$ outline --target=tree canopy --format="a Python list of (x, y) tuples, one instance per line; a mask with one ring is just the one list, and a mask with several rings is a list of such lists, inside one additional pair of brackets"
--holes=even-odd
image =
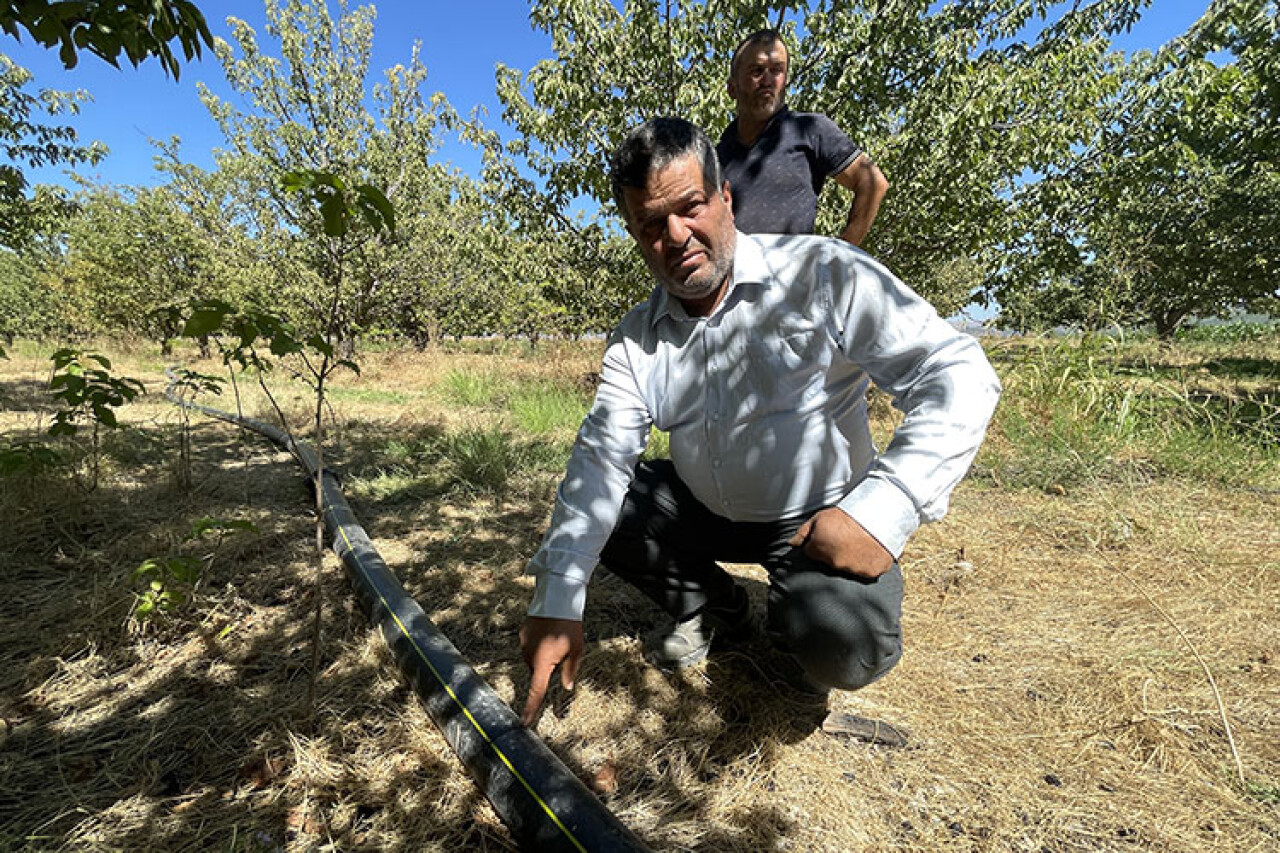
[[(661, 114), (681, 114), (716, 135), (729, 122), (732, 107), (725, 89), (729, 58), (740, 36), (763, 26), (781, 27), (791, 48), (790, 106), (828, 114), (881, 165), (892, 185), (866, 247), (948, 312), (970, 301), (997, 264), (1000, 249), (1010, 238), (1018, 183), (1063, 161), (1096, 130), (1098, 103), (1117, 87), (1117, 56), (1109, 50), (1109, 36), (1135, 21), (1144, 0), (1098, 0), (1074, 4), (988, 0), (942, 5), (925, 2), (845, 2), (839, 0), (701, 3), (630, 0), (619, 7), (607, 0), (534, 1), (530, 21), (550, 35), (556, 56), (523, 73), (500, 67), (497, 82), (505, 117), (521, 134), (512, 147), (544, 179), (547, 192), (561, 207), (584, 195), (607, 204), (606, 156), (635, 122)], [(820, 223), (831, 234), (844, 208), (830, 193), (821, 208)]]
[(212, 45), (212, 37), (202, 13), (190, 0), (4, 0), (0, 5), (0, 29), (18, 39), (24, 31), (44, 47), (58, 47), (60, 59), (67, 69), (77, 66), (79, 51), (87, 50), (117, 68), (121, 55), (135, 67), (149, 57), (155, 57), (167, 74), (176, 79), (180, 73), (180, 63), (170, 43), (176, 41), (186, 61), (201, 56), (202, 47)]
[[(1161, 336), (1170, 336), (1187, 318), (1214, 316), (1276, 298), (1280, 253), (1280, 166), (1277, 162), (1277, 35), (1275, 2), (1214, 3), (1193, 30), (1158, 53), (1136, 57), (1120, 90), (1102, 106), (1097, 132), (1066, 166), (1050, 175), (1022, 211), (1023, 228), (991, 290), (1013, 325), (1079, 324), (1089, 327), (1150, 323)], [(1221, 64), (1209, 55), (1228, 50), (1234, 61)]]
[[(999, 309), (999, 322), (1011, 326), (1149, 324), (1164, 335), (1193, 318), (1280, 303), (1275, 284), (1280, 226), (1277, 6), (1275, 0), (1214, 0), (1194, 27), (1157, 51), (1126, 56), (1111, 41), (1146, 12), (1147, 0), (983, 0), (942, 4), (919, 0), (723, 0), (714, 4), (682, 0), (531, 0), (530, 23), (550, 36), (553, 57), (523, 71), (499, 65), (495, 76), (505, 129), (457, 114), (442, 93), (431, 93), (421, 48), (378, 76), (370, 70), (376, 10), (314, 0), (265, 0), (266, 31), (232, 18), (228, 40), (208, 40), (189, 2), (13, 3), (0, 9), (0, 26), (57, 34), (51, 18), (104, 21), (109, 6), (161, 40), (137, 45), (210, 44), (236, 97), (201, 93), (226, 142), (209, 171), (185, 162), (176, 136), (159, 148), (165, 184), (152, 190), (88, 187), (77, 215), (66, 193), (26, 188), (22, 169), (51, 162), (90, 163), (103, 156), (102, 146), (80, 144), (71, 125), (46, 117), (73, 112), (83, 93), (29, 92), (30, 76), (4, 59), (0, 79), (0, 242), (13, 250), (0, 276), (6, 328), (19, 328), (24, 305), (40, 312), (37, 328), (82, 329), (95, 323), (164, 339), (168, 328), (148, 312), (204, 293), (280, 311), (304, 326), (322, 316), (338, 341), (385, 334), (423, 342), (459, 335), (573, 335), (606, 330), (653, 285), (610, 205), (607, 156), (634, 123), (659, 114), (683, 114), (717, 136), (733, 115), (725, 85), (730, 54), (744, 34), (768, 25), (784, 31), (792, 60), (789, 105), (828, 114), (883, 168), (892, 186), (865, 246), (947, 315), (976, 300)], [(454, 133), (483, 152), (483, 169), (468, 176), (440, 161), (441, 144)], [(819, 229), (834, 234), (847, 205), (833, 189), (820, 202)], [(29, 298), (33, 276), (65, 296), (58, 306)], [(72, 46), (102, 53), (85, 28), (68, 25)], [(394, 210), (394, 231), (376, 226)]]

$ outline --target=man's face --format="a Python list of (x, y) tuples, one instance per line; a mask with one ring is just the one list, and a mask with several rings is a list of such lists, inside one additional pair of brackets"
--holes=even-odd
[(782, 107), (785, 95), (788, 67), (788, 55), (783, 43), (778, 41), (767, 46), (751, 44), (742, 50), (728, 81), (728, 92), (735, 101), (738, 115), (754, 121), (765, 121)]
[(624, 197), (628, 214), (628, 227), (654, 277), (693, 314), (709, 313), (718, 301), (731, 270), (736, 239), (728, 185), (709, 193), (704, 184), (701, 163), (695, 155), (687, 155), (650, 174), (644, 189), (624, 188)]

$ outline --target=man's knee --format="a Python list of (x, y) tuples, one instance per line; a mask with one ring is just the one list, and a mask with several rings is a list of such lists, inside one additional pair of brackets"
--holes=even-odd
[(867, 635), (850, 647), (840, 648), (834, 644), (808, 647), (807, 654), (796, 656), (811, 681), (822, 686), (851, 691), (867, 686), (885, 674), (897, 664), (901, 657), (902, 649), (900, 635)]
[(794, 573), (787, 579), (787, 595), (771, 603), (770, 628), (779, 645), (796, 659), (811, 681), (826, 687), (853, 690), (866, 686), (887, 673), (901, 659), (902, 649), (900, 625), (902, 581), (899, 569), (895, 566), (890, 572), (869, 583), (818, 572)]

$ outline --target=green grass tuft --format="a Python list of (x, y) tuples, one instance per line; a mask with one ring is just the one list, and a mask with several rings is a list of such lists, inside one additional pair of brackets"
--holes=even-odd
[(446, 454), (451, 464), (457, 481), (483, 491), (500, 492), (504, 490), (512, 476), (520, 467), (518, 448), (507, 431), (497, 428), (471, 429), (450, 436), (446, 443)]
[(552, 383), (543, 382), (534, 384), (524, 384), (518, 387), (512, 395), (508, 405), (515, 422), (521, 430), (538, 435), (570, 431), (576, 432), (589, 407), (589, 403), (581, 393)]
[(1053, 489), (1088, 480), (1125, 478), (1146, 473), (1193, 476), (1231, 485), (1270, 486), (1280, 466), (1280, 417), (1275, 390), (1252, 390), (1208, 393), (1190, 382), (1184, 369), (1175, 371), (1158, 364), (1138, 364), (1127, 356), (1123, 344), (1086, 339), (1066, 339), (1047, 346), (1024, 348), (1003, 371), (1005, 393), (994, 420), (1003, 442), (991, 442), (977, 469), (1006, 485)]
[(507, 392), (507, 383), (494, 375), (465, 370), (452, 370), (446, 375), (442, 384), (442, 388), (446, 401), (462, 406), (479, 407), (491, 406), (501, 402)]

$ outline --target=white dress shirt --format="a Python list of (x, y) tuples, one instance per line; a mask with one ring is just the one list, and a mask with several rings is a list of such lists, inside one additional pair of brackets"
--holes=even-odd
[[(669, 433), (670, 455), (679, 476), (709, 510), (735, 521), (775, 521), (838, 505), (896, 557), (919, 524), (943, 517), (950, 493), (973, 461), (1000, 392), (1000, 383), (978, 343), (940, 318), (935, 309), (864, 252), (840, 240), (816, 236), (738, 235), (731, 283), (722, 301), (708, 317), (691, 317), (660, 287), (625, 317), (609, 338), (596, 398), (579, 431), (548, 529), (526, 572), (538, 576), (529, 615), (581, 620), (588, 581), (614, 525), (652, 425)], [(905, 416), (885, 451), (877, 453), (868, 429), (866, 395), (869, 380), (888, 393)]]

